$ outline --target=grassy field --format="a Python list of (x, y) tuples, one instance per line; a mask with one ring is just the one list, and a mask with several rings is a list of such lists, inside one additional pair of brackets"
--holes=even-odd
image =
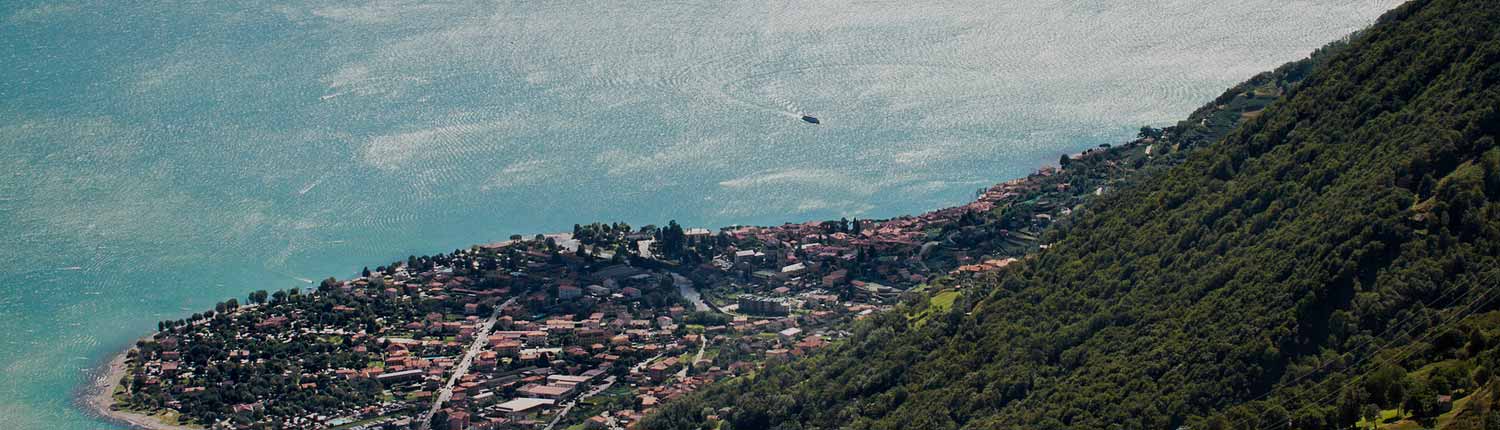
[[(1406, 419), (1410, 416), (1399, 416), (1398, 410), (1393, 409), (1388, 410), (1381, 410), (1376, 424), (1382, 429), (1393, 428), (1389, 426), (1404, 422), (1412, 422)], [(1374, 426), (1367, 420), (1362, 419), (1356, 423), (1356, 428), (1366, 429)]]
[(933, 295), (929, 298), (927, 305), (923, 310), (915, 314), (908, 316), (908, 320), (919, 326), (925, 322), (927, 318), (931, 316), (948, 312), (960, 295), (959, 291), (950, 291), (941, 292)]
[(935, 295), (929, 299), (929, 309), (935, 312), (945, 312), (952, 307), (953, 304), (959, 296), (959, 292), (955, 291), (947, 291)]

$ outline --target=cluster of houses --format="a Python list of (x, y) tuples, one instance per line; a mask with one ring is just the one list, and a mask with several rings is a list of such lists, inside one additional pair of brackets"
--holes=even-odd
[(1041, 232), (1067, 217), (1088, 198), (1104, 194), (1141, 163), (1131, 164), (1131, 160), (1149, 158), (1144, 140), (1113, 148), (1101, 147), (1070, 156), (1067, 168), (1047, 166), (1029, 175), (978, 191), (973, 202), (916, 215), (883, 220), (825, 221), (766, 227), (738, 226), (721, 229), (715, 236), (700, 230), (698, 240), (710, 243), (715, 253), (711, 262), (691, 269), (722, 310), (750, 315), (779, 316), (823, 301), (806, 299), (823, 295), (836, 296), (834, 300), (862, 304), (892, 303), (902, 292), (944, 276), (965, 276), (1001, 270), (1026, 254), (1048, 246), (1041, 241)]
[[(484, 340), (472, 371), (463, 377), (438, 417), (446, 417), (443, 423), (433, 422), (434, 428), (463, 429), (517, 428), (538, 429), (582, 421), (587, 427), (626, 428), (665, 402), (722, 379), (755, 370), (765, 360), (804, 354), (823, 345), (839, 334), (829, 329), (849, 312), (870, 311), (869, 307), (839, 308), (770, 317), (734, 316), (730, 320), (691, 324), (689, 308), (680, 303), (659, 307), (643, 306), (640, 297), (668, 289), (675, 295), (677, 283), (667, 268), (649, 269), (613, 264), (590, 270), (575, 270), (557, 256), (577, 252), (577, 247), (550, 254), (532, 248), (538, 242), (520, 242), (492, 248), (488, 251), (534, 259), (525, 265), (530, 269), (492, 277), (513, 282), (534, 282), (557, 287), (537, 289), (510, 306), (500, 307), (494, 329)], [(537, 312), (537, 303), (591, 303), (588, 315)], [(395, 391), (424, 393), (445, 375), (431, 371), (425, 379), (407, 382), (405, 391), (398, 384)], [(625, 406), (560, 416), (568, 411), (590, 409), (592, 396), (623, 400), (612, 404)], [(533, 265), (545, 257), (550, 263)], [(470, 327), (461, 324), (460, 334)], [(837, 298), (826, 297), (832, 305)]]
[[(1037, 179), (1006, 182), (987, 190), (969, 204), (921, 214), (880, 221), (867, 220), (815, 222), (767, 227), (739, 226), (722, 229), (716, 236), (703, 231), (696, 239), (711, 244), (715, 254), (710, 262), (683, 270), (712, 293), (710, 303), (717, 310), (752, 316), (774, 317), (805, 310), (831, 309), (842, 303), (877, 305), (893, 303), (903, 291), (948, 274), (997, 270), (1005, 265), (1005, 251), (998, 250), (988, 258), (974, 246), (955, 246), (945, 240), (942, 234), (976, 224), (994, 208), (1036, 193)], [(1034, 233), (1044, 227), (1044, 218), (1038, 218), (1036, 223), (1014, 231), (1004, 230), (988, 234), (987, 240), (1020, 243), (1027, 249), (1034, 249)], [(1038, 173), (1037, 177), (1052, 177), (1051, 169)]]
[[(580, 245), (563, 236), (517, 241), (456, 252), (447, 264), (399, 265), (346, 281), (325, 281), (320, 291), (255, 306), (242, 307), (184, 327), (165, 330), (139, 352), (131, 371), (146, 385), (169, 400), (160, 406), (175, 410), (205, 389), (201, 376), (210, 368), (226, 366), (270, 367), (273, 359), (256, 348), (269, 344), (335, 344), (339, 349), (318, 360), (346, 364), (319, 368), (303, 367), (300, 388), (316, 394), (369, 380), (379, 384), (378, 400), (314, 413), (287, 405), (288, 396), (270, 396), (227, 405), (222, 415), (239, 415), (239, 421), (225, 417), (208, 424), (226, 429), (266, 425), (302, 428), (418, 428), (424, 422), (437, 429), (539, 429), (585, 421), (623, 429), (663, 402), (718, 380), (755, 369), (759, 360), (822, 346), (824, 337), (799, 335), (801, 328), (835, 322), (831, 311), (767, 318), (741, 318), (690, 325), (690, 305), (681, 301), (674, 277), (666, 268), (644, 268), (576, 255)], [(563, 416), (570, 408), (585, 409), (594, 396), (629, 399), (627, 406), (577, 417)], [(711, 344), (764, 335), (729, 362), (715, 363), (719, 347)], [(197, 344), (232, 350), (193, 361), (182, 357)], [(237, 325), (235, 339), (221, 339), (208, 322)], [(426, 408), (439, 401), (441, 410), (428, 416)], [(223, 379), (207, 386), (220, 389), (232, 382)], [(651, 303), (651, 296), (672, 297), (670, 301)], [(331, 360), (337, 354), (350, 354), (354, 359)]]
[[(1001, 270), (1040, 245), (1040, 231), (1070, 215), (1082, 198), (1103, 193), (1122, 167), (1117, 152), (1099, 150), (1071, 157), (1073, 168), (1050, 168), (982, 190), (968, 204), (895, 219), (814, 222), (767, 227), (737, 226), (717, 230), (685, 228), (668, 239), (659, 229), (591, 226), (583, 239), (565, 233), (507, 240), (435, 257), (413, 258), (346, 281), (326, 280), (317, 293), (285, 296), (254, 306), (236, 307), (180, 327), (168, 327), (139, 349), (131, 367), (131, 390), (151, 394), (135, 405), (184, 411), (204, 406), (199, 397), (223, 398), (224, 382), (205, 380), (208, 368), (269, 366), (275, 360), (255, 348), (271, 344), (324, 343), (338, 346), (317, 363), (338, 362), (338, 366), (311, 366), (303, 357), (296, 389), (319, 395), (378, 383), (379, 400), (312, 409), (280, 405), (296, 395), (235, 400), (212, 415), (215, 427), (242, 428), (255, 424), (309, 428), (547, 429), (580, 423), (599, 428), (625, 428), (662, 403), (718, 380), (751, 371), (764, 362), (806, 354), (841, 336), (838, 323), (887, 308), (903, 291), (944, 276), (961, 276)], [(688, 253), (663, 247), (672, 242), (704, 258), (668, 259), (664, 255)], [(240, 327), (230, 339), (209, 328), (227, 321)], [(199, 343), (218, 349), (205, 357), (184, 357)], [(708, 321), (693, 321), (702, 311), (722, 317)], [(437, 403), (437, 413), (423, 411)]]

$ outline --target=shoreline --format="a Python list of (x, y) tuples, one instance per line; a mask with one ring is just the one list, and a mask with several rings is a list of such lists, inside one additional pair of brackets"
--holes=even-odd
[(113, 393), (120, 386), (120, 381), (127, 373), (126, 359), (129, 352), (134, 350), (133, 346), (113, 355), (109, 361), (101, 368), (102, 374), (94, 377), (86, 392), (81, 393), (79, 401), (84, 404), (86, 411), (102, 419), (134, 429), (153, 430), (202, 430), (201, 428), (188, 426), (166, 424), (154, 416), (128, 411), (111, 409), (114, 405)]

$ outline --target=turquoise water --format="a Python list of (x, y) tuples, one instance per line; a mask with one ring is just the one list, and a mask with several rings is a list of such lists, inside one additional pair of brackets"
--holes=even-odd
[[(1232, 84), (1366, 25), (1395, 1), (1174, 1), (1134, 2), (1060, 1), (845, 2), (605, 1), (46, 1), (8, 0), (0, 5), (0, 283), (0, 428), (111, 429), (74, 406), (73, 395), (108, 355), (153, 329), (157, 320), (179, 318), (251, 290), (305, 286), (304, 280), (352, 274), (360, 267), (526, 233), (567, 230), (573, 223), (598, 220), (701, 226), (898, 215), (965, 201), (979, 187), (1026, 173), (1066, 152), (1125, 139), (1138, 125), (1176, 120)], [(817, 114), (823, 125), (802, 124), (799, 113)]]

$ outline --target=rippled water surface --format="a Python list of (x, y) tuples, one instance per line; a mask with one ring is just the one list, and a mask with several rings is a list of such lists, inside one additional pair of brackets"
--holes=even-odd
[[(9, 1), (0, 4), (0, 302), (0, 428), (82, 429), (108, 427), (75, 408), (70, 397), (105, 356), (169, 318), (178, 318), (254, 289), (290, 287), (413, 254), (433, 253), (522, 233), (565, 230), (578, 221), (621, 220), (637, 225), (676, 219), (688, 225), (761, 224), (839, 216), (883, 217), (962, 202), (981, 186), (1024, 174), (1062, 153), (1127, 138), (1139, 125), (1172, 122), (1239, 80), (1294, 58), (1369, 23), (1395, 1), (810, 1), (111, 1)], [(817, 114), (823, 125), (802, 124), (801, 113)]]

